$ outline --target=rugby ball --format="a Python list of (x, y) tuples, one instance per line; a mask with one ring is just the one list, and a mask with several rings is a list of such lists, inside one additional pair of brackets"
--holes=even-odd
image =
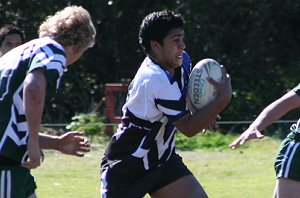
[(207, 80), (208, 78), (209, 77), (213, 79), (219, 83), (222, 79), (222, 71), (219, 63), (216, 61), (212, 59), (207, 58), (200, 61), (194, 66), (189, 77), (188, 88), (188, 92), (190, 99), (191, 104), (198, 110), (202, 108), (208, 104), (212, 101), (216, 99), (217, 95), (216, 91), (211, 83)]

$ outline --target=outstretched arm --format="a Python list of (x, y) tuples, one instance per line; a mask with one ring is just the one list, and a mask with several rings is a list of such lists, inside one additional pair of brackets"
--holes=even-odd
[(293, 91), (289, 91), (289, 92), (266, 107), (249, 127), (245, 132), (241, 134), (241, 136), (234, 141), (228, 146), (234, 149), (238, 146), (243, 144), (247, 141), (251, 140), (252, 139), (260, 139), (264, 137), (262, 133), (260, 132), (262, 131), (267, 127), (276, 121), (291, 110), (296, 108), (300, 106), (300, 96)]

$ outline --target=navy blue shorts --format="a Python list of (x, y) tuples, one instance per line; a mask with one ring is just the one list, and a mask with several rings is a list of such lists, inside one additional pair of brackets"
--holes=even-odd
[(103, 158), (101, 166), (101, 190), (102, 198), (139, 198), (143, 197), (148, 193), (150, 194), (179, 179), (185, 176), (193, 174), (189, 170), (184, 164), (181, 157), (177, 154), (174, 154), (166, 163), (150, 171), (137, 172), (134, 168), (124, 166), (122, 167), (115, 166), (111, 168), (107, 162), (106, 158)]

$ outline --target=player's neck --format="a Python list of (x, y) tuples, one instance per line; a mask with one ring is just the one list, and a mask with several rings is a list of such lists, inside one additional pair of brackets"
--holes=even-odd
[(173, 77), (174, 75), (175, 69), (171, 66), (170, 66), (167, 64), (163, 63), (163, 62), (158, 60), (154, 57), (150, 55), (147, 56), (151, 59), (152, 62), (159, 66), (164, 70), (171, 74)]

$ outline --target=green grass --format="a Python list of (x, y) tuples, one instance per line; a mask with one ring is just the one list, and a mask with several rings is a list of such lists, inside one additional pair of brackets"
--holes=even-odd
[[(275, 174), (273, 170), (273, 160), (280, 142), (280, 141), (266, 137), (263, 141), (254, 141), (250, 142), (243, 147), (236, 150), (232, 150), (225, 148), (211, 149), (199, 149), (191, 151), (179, 151), (187, 165), (195, 175), (211, 198), (259, 198), (272, 197), (273, 189), (275, 181)], [(99, 185), (99, 170), (100, 162), (103, 152), (103, 146), (93, 146), (92, 151), (85, 158), (78, 158), (62, 155), (56, 152), (48, 151), (45, 154), (45, 160), (42, 166), (31, 172), (35, 177), (38, 187), (37, 194), (39, 198), (100, 198)]]

